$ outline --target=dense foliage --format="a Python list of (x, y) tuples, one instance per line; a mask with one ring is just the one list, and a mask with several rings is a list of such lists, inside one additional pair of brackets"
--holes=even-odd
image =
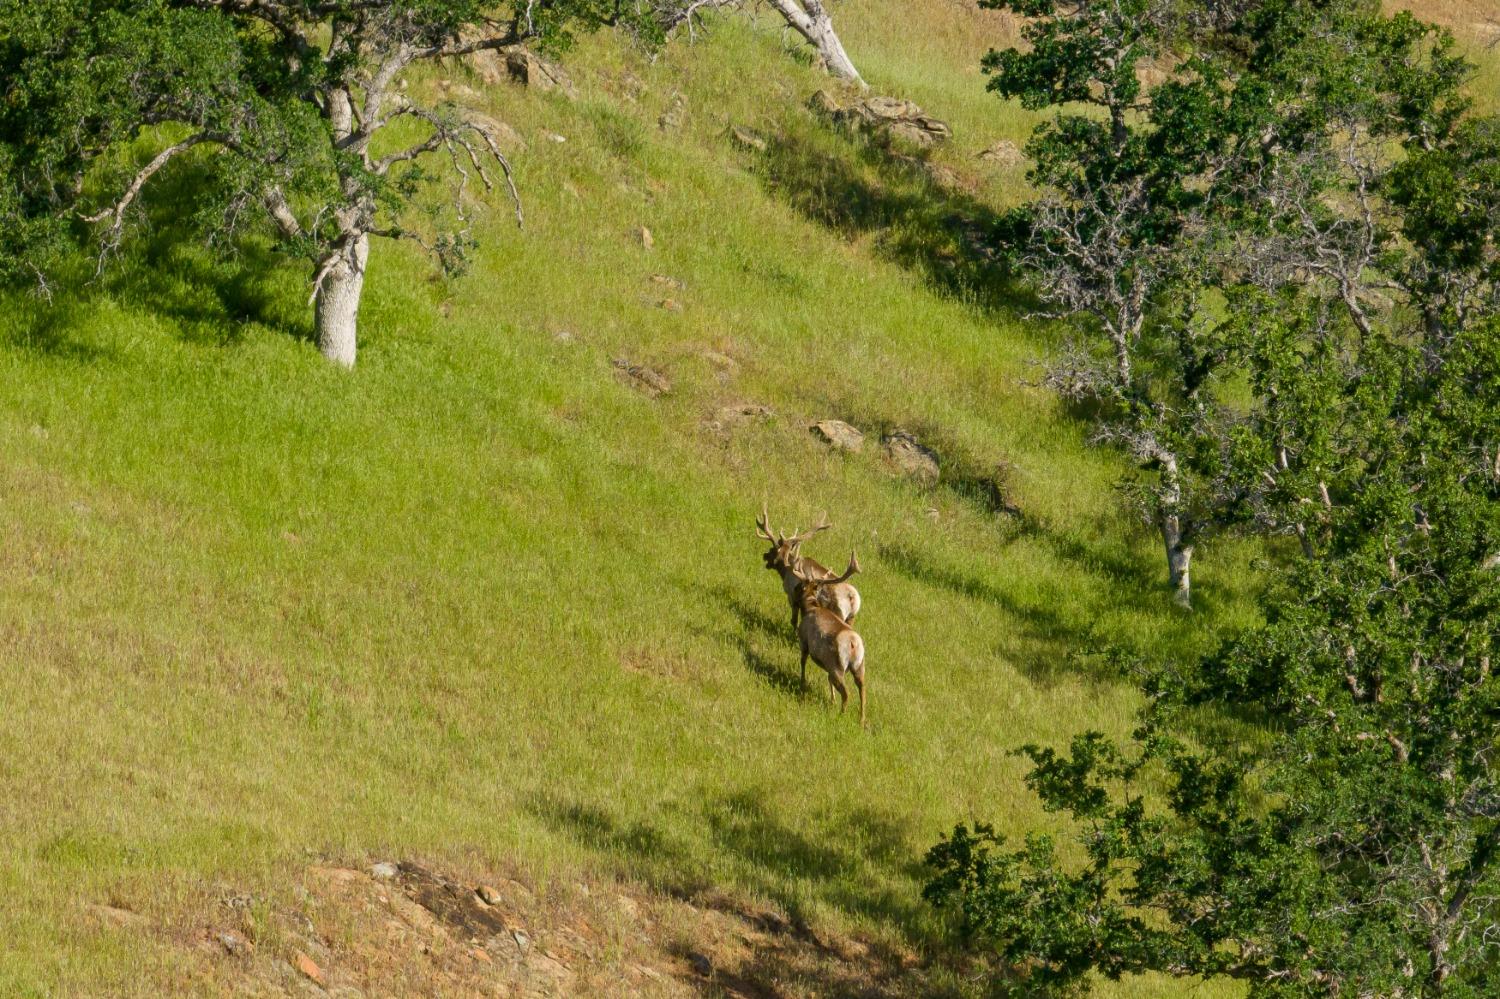
[[(1079, 820), (1083, 864), (1065, 863), (1048, 836), (1034, 835), (1021, 850), (1007, 850), (985, 827), (960, 828), (928, 857), (938, 871), (927, 896), (959, 911), (965, 931), (996, 946), (1024, 992), (1078, 985), (1091, 969), (1113, 976), (1147, 970), (1249, 979), (1258, 995), (1492, 995), (1496, 986), (1495, 902), (1500, 886), (1500, 797), (1492, 762), (1500, 741), (1500, 686), (1492, 674), (1500, 633), (1500, 471), (1495, 462), (1500, 392), (1500, 323), (1488, 319), (1463, 333), (1435, 366), (1417, 346), (1384, 344), (1368, 355), (1357, 398), (1343, 413), (1363, 425), (1369, 446), (1346, 498), (1329, 510), (1319, 558), (1300, 560), (1283, 574), (1268, 602), (1268, 622), (1187, 668), (1159, 670), (1150, 683), (1153, 701), (1133, 749), (1119, 749), (1094, 734), (1080, 736), (1067, 754), (1032, 746), (1030, 784), (1047, 806)], [(1228, 705), (1257, 729), (1230, 740), (1173, 736), (1198, 730), (1203, 704)]]
[[(1066, 398), (1089, 405), (1099, 442), (1118, 446), (1139, 462), (1142, 473), (1129, 484), (1162, 537), (1176, 599), (1190, 604), (1190, 567), (1196, 539), (1207, 531), (1252, 521), (1264, 528), (1265, 462), (1237, 460), (1236, 445), (1247, 432), (1240, 375), (1262, 345), (1238, 324), (1256, 312), (1255, 297), (1306, 284), (1339, 306), (1362, 332), (1370, 331), (1369, 302), (1390, 298), (1368, 280), (1394, 248), (1381, 200), (1403, 166), (1404, 149), (1425, 149), (1459, 127), (1465, 64), (1451, 53), (1451, 42), (1405, 14), (1385, 19), (1363, 2), (1180, 5), (1156, 0), (1058, 5), (1050, 0), (986, 0), (1034, 19), (1024, 28), (1031, 47), (990, 53), (991, 89), (1028, 107), (1058, 111), (1036, 129), (1028, 149), (1041, 196), (1014, 213), (1012, 254), (1022, 270), (1035, 278), (1046, 316), (1066, 320), (1062, 348), (1049, 367), (1048, 383)], [(1410, 281), (1397, 291), (1423, 295)], [(1279, 527), (1300, 532), (1300, 521)]]
[[(1500, 884), (1500, 796), (1492, 766), (1500, 740), (1500, 683), (1491, 675), (1500, 629), (1500, 284), (1500, 122), (1471, 114), (1460, 90), (1465, 71), (1444, 38), (1407, 16), (1385, 17), (1373, 3), (1280, 1), (1255, 6), (1140, 109), (1151, 138), (1204, 159), (1183, 193), (1196, 202), (1194, 223), (1172, 235), (1174, 251), (1204, 263), (1198, 280), (1222, 302), (1203, 322), (1229, 370), (1246, 372), (1249, 404), (1222, 397), (1211, 416), (1183, 426), (1194, 472), (1215, 475), (1223, 517), (1299, 538), (1300, 550), (1273, 558), (1265, 622), (1188, 666), (1145, 666), (1151, 703), (1132, 747), (1082, 734), (1065, 754), (1032, 745), (1030, 784), (1046, 805), (1078, 820), (1080, 859), (1041, 834), (1012, 849), (984, 826), (962, 827), (932, 851), (931, 901), (957, 911), (963, 931), (999, 952), (1001, 988), (1044, 995), (1086, 989), (1090, 972), (1228, 976), (1249, 981), (1256, 996), (1492, 995), (1500, 984), (1495, 904)], [(1168, 186), (1143, 195), (1141, 205), (1176, 217), (1185, 200)], [(1206, 705), (1244, 725), (1230, 737), (1207, 721)], [(1062, 162), (1088, 164), (1076, 146)]]
[(1190, 437), (1213, 408), (1211, 376), (1224, 357), (1216, 342), (1205, 335), (1196, 308), (1203, 262), (1189, 252), (1188, 234), (1202, 231), (1213, 186), (1204, 182), (1238, 127), (1202, 88), (1214, 86), (1210, 76), (1194, 87), (1165, 87), (1148, 94), (1139, 74), (1166, 51), (1172, 19), (1158, 0), (1059, 5), (1052, 0), (985, 0), (984, 5), (1031, 17), (1024, 31), (1030, 48), (992, 52), (984, 62), (992, 90), (1031, 109), (1057, 109), (1057, 114), (1036, 129), (1028, 148), (1041, 197), (1014, 213), (1012, 228), (1021, 235), (1011, 248), (1021, 267), (1036, 278), (1047, 317), (1070, 320), (1069, 335), (1048, 373), (1048, 383), (1066, 398), (1096, 407), (1098, 440), (1121, 446), (1139, 462), (1147, 478), (1135, 484), (1148, 518), (1161, 533), (1176, 601), (1191, 605), (1191, 563), (1195, 540), (1209, 518), (1186, 461)]

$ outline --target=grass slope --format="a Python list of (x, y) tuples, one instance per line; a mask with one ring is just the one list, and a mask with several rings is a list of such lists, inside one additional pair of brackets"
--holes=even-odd
[[(0, 312), (0, 705), (0, 994), (76, 995), (208, 990), (198, 956), (160, 936), (97, 925), (81, 903), (113, 901), (180, 929), (228, 889), (276, 899), (306, 857), (418, 856), (521, 865), (541, 882), (592, 872), (668, 886), (722, 885), (819, 923), (921, 943), (935, 928), (918, 897), (920, 852), (958, 819), (981, 818), (1017, 834), (1051, 824), (1021, 784), (1015, 745), (1130, 727), (1136, 696), (1074, 653), (1106, 641), (1171, 655), (1249, 617), (1245, 551), (1224, 543), (1202, 551), (1200, 613), (1171, 613), (1154, 542), (1123, 513), (1111, 486), (1122, 472), (1032, 380), (1047, 343), (966, 252), (960, 225), (1020, 196), (1022, 176), (974, 160), (995, 139), (1023, 140), (1031, 120), (983, 93), (977, 56), (1011, 29), (1003, 17), (931, 0), (916, 31), (907, 2), (877, 0), (839, 10), (847, 40), (877, 91), (908, 95), (954, 123), (957, 141), (936, 158), (959, 176), (958, 192), (824, 129), (801, 105), (823, 81), (768, 23), (729, 22), (652, 62), (606, 38), (586, 42), (573, 61), (579, 101), (503, 88), (469, 98), (515, 127), (530, 144), (516, 159), (529, 223), (518, 233), (496, 203), (472, 274), (445, 282), (408, 248), (379, 244), (373, 257), (356, 373), (332, 371), (307, 341), (303, 275), (254, 251), (232, 261), (158, 241), (55, 309), (13, 297)], [(860, 548), (873, 721), (867, 734), (799, 690), (784, 601), (751, 530), (763, 498), (777, 523), (807, 523), (825, 507), (837, 526), (812, 546), (831, 565)], [(928, 491), (887, 474), (874, 452), (880, 430), (908, 427), (943, 454), (944, 483)], [(809, 420), (844, 418), (873, 435), (864, 456), (835, 456), (807, 434)], [(667, 371), (674, 389), (651, 401), (615, 376), (619, 356)], [(1000, 465), (1021, 520), (996, 514), (979, 484)], [(735, 150), (723, 136), (732, 121), (775, 136), (766, 154)], [(771, 406), (772, 419), (723, 425), (718, 410), (741, 401)], [(683, 130), (660, 131), (656, 118), (678, 92), (688, 101)], [(1106, 995), (1163, 995), (1161, 983), (1123, 983)], [(452, 66), (448, 86), (478, 83)]]

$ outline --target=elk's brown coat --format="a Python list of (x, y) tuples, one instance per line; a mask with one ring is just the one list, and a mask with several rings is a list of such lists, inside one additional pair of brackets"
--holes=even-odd
[(845, 573), (836, 579), (824, 580), (800, 576), (803, 586), (799, 594), (801, 615), (798, 633), (801, 655), (802, 682), (806, 685), (806, 664), (809, 657), (827, 672), (831, 699), (835, 690), (841, 698), (841, 713), (847, 708), (848, 691), (843, 679), (846, 674), (853, 678), (859, 693), (861, 727), (866, 725), (865, 650), (862, 638), (840, 617), (820, 604), (817, 593), (820, 589), (841, 584), (859, 570), (857, 556), (851, 552), (851, 560)]

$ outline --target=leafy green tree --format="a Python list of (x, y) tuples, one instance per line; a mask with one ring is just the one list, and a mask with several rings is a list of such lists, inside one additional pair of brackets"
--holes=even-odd
[(1067, 753), (1031, 745), (1029, 784), (1046, 806), (1073, 819), (1075, 848), (1037, 834), (1016, 847), (983, 826), (962, 826), (930, 852), (929, 900), (954, 912), (962, 932), (996, 956), (998, 990), (1042, 996), (1086, 992), (1092, 973), (1112, 977), (1147, 972), (1245, 980), (1254, 996), (1490, 996), (1500, 991), (1500, 789), (1493, 763), (1500, 746), (1500, 684), (1492, 673), (1500, 637), (1500, 147), (1500, 120), (1472, 115), (1459, 89), (1466, 71), (1443, 35), (1359, 0), (1273, 0), (1250, 7), (1181, 99), (1199, 103), (1204, 79), (1221, 81), (1237, 118), (1238, 152), (1220, 162), (1212, 195), (1213, 286), (1224, 296), (1217, 335), (1248, 374), (1252, 403), (1215, 436), (1228, 475), (1262, 529), (1297, 533), (1301, 555), (1272, 561), (1265, 621), (1186, 666), (1144, 665), (1149, 703), (1134, 741), (1121, 748), (1094, 732), (1077, 737)]
[(1199, 240), (1215, 188), (1204, 176), (1220, 168), (1237, 130), (1231, 112), (1218, 97), (1215, 78), (1198, 76), (1149, 89), (1142, 84), (1142, 69), (1167, 55), (1177, 23), (1173, 6), (1159, 0), (983, 0), (983, 5), (1024, 15), (1028, 48), (991, 52), (985, 60), (990, 89), (1033, 110), (1054, 109), (1057, 114), (1037, 127), (1028, 146), (1040, 197), (1016, 213), (1014, 255), (1022, 270), (1034, 278), (1044, 306), (1038, 315), (1067, 321), (1067, 337), (1045, 380), (1067, 399), (1093, 407), (1097, 441), (1121, 447), (1139, 463), (1144, 475), (1134, 488), (1163, 541), (1174, 599), (1183, 606), (1191, 605), (1191, 562), (1197, 535), (1213, 522), (1226, 479), (1215, 469), (1189, 460), (1204, 426), (1217, 420), (1213, 377), (1227, 355), (1198, 306), (1204, 268)]
[[(1029, 784), (1046, 806), (1076, 819), (1077, 849), (1065, 857), (1050, 836), (1034, 835), (1014, 850), (986, 827), (960, 827), (928, 855), (936, 873), (926, 896), (957, 914), (966, 937), (998, 954), (1000, 990), (1039, 996), (1086, 991), (1090, 971), (1114, 978), (1147, 971), (1246, 980), (1255, 996), (1491, 996), (1500, 988), (1500, 788), (1493, 762), (1500, 745), (1500, 683), (1493, 674), (1500, 648), (1500, 470), (1493, 461), (1500, 411), (1500, 322), (1490, 317), (1457, 331), (1435, 367), (1418, 344), (1372, 339), (1363, 358), (1369, 389), (1343, 415), (1360, 423), (1370, 459), (1360, 470), (1361, 488), (1329, 511), (1322, 554), (1286, 569), (1268, 600), (1268, 621), (1184, 670), (1158, 670), (1149, 686), (1153, 699), (1133, 746), (1120, 749), (1096, 733), (1078, 737), (1067, 754), (1031, 745)], [(1183, 738), (1206, 703), (1236, 712), (1240, 738)]]
[(1247, 54), (1222, 61), (1244, 103), (1264, 109), (1243, 118), (1254, 125), (1252, 155), (1233, 157), (1219, 174), (1215, 228), (1221, 248), (1213, 281), (1227, 299), (1221, 336), (1249, 380), (1252, 402), (1225, 434), (1226, 473), (1246, 515), (1263, 531), (1295, 533), (1309, 558), (1320, 552), (1321, 524), (1333, 506), (1361, 487), (1346, 474), (1364, 463), (1366, 442), (1338, 414), (1369, 389), (1361, 340), (1399, 333), (1404, 311), (1421, 314), (1424, 350), (1441, 352), (1453, 328), (1496, 299), (1494, 244), (1497, 153), (1493, 120), (1468, 117), (1463, 85), (1470, 68), (1452, 53), (1451, 40), (1406, 14), (1385, 18), (1374, 4), (1353, 2), (1262, 4), (1237, 29)]
[[(1275, 421), (1299, 412), (1294, 400), (1259, 394), (1247, 419), (1238, 374), (1266, 361), (1264, 338), (1223, 302), (1275, 301), (1285, 289), (1312, 286), (1337, 309), (1287, 348), (1334, 351), (1332, 343), (1309, 347), (1308, 337), (1371, 334), (1371, 313), (1391, 301), (1450, 296), (1440, 281), (1421, 291), (1396, 257), (1407, 251), (1386, 202), (1410, 149), (1424, 150), (1452, 132), (1466, 108), (1459, 91), (1467, 69), (1448, 41), (1407, 15), (1384, 19), (1369, 0), (1266, 0), (1254, 3), (1168, 2), (1164, 0), (985, 0), (1028, 17), (1028, 47), (989, 54), (990, 88), (1031, 108), (1057, 111), (1037, 128), (1028, 147), (1040, 196), (1017, 213), (1013, 256), (1036, 283), (1045, 316), (1066, 321), (1063, 343), (1045, 380), (1067, 399), (1088, 405), (1098, 442), (1119, 446), (1141, 465), (1133, 490), (1162, 538), (1175, 599), (1188, 606), (1194, 542), (1207, 530), (1241, 524), (1296, 533), (1309, 546), (1307, 523), (1330, 498), (1297, 437), (1311, 427)], [(1268, 457), (1240, 445), (1280, 438)], [(1166, 78), (1147, 88), (1146, 67)], [(1280, 392), (1269, 376), (1259, 388)], [(1287, 497), (1300, 506), (1285, 518)]]
[[(319, 347), (330, 360), (347, 367), (355, 362), (358, 314), (372, 237), (421, 240), (449, 269), (459, 265), (470, 246), (471, 195), (503, 179), (515, 199), (508, 163), (486, 122), (448, 104), (424, 105), (405, 88), (402, 75), (416, 63), (521, 44), (565, 45), (572, 31), (629, 21), (644, 32), (660, 32), (655, 18), (608, 0), (195, 0), (0, 0), (0, 215), (11, 238), (0, 254), (0, 267), (47, 281), (47, 268), (76, 241), (79, 216), (94, 226), (102, 261), (140, 220), (139, 198), (147, 183), (174, 160), (191, 156), (207, 176), (200, 213), (223, 228), (262, 224), (276, 234), (288, 250), (309, 260)], [(434, 156), (446, 159), (454, 188), (450, 208), (418, 212), (419, 191), (436, 178), (427, 165)], [(144, 163), (133, 162), (129, 151), (143, 136), (155, 142)]]

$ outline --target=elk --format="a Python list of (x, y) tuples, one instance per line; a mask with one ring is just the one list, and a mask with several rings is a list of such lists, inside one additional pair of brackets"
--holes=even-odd
[(851, 550), (851, 559), (844, 574), (834, 579), (821, 579), (798, 575), (803, 585), (799, 593), (801, 604), (801, 620), (798, 632), (801, 655), (802, 683), (806, 686), (806, 664), (809, 657), (828, 674), (830, 702), (836, 690), (841, 699), (840, 714), (846, 710), (849, 696), (843, 678), (846, 673), (852, 676), (859, 692), (861, 728), (866, 724), (865, 651), (861, 636), (834, 612), (821, 605), (818, 598), (821, 590), (845, 584), (848, 579), (860, 570), (856, 554)]
[[(777, 572), (790, 605), (792, 630), (796, 633), (802, 612), (800, 594), (803, 584), (797, 573), (825, 581), (831, 581), (834, 574), (821, 564), (800, 554), (802, 543), (829, 527), (825, 514), (820, 516), (819, 523), (808, 531), (787, 536), (771, 529), (765, 503), (756, 524), (758, 537), (771, 542), (771, 547), (763, 556), (767, 569)], [(837, 614), (845, 623), (851, 623), (861, 607), (861, 597), (851, 584), (840, 582), (817, 588), (818, 605)]]

